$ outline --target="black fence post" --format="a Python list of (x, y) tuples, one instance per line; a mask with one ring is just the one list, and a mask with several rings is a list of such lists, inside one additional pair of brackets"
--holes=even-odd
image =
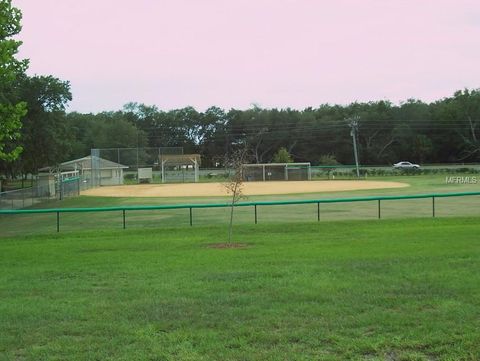
[(379, 198), (378, 203), (378, 219), (381, 219), (381, 201)]
[(435, 217), (435, 196), (432, 196), (432, 217)]
[(320, 202), (317, 202), (317, 220), (319, 223), (320, 219)]
[(255, 224), (257, 224), (257, 205), (254, 205), (255, 219)]
[(189, 209), (190, 222), (190, 226), (194, 225), (193, 224), (192, 208), (191, 206)]
[(60, 226), (60, 213), (58, 210), (56, 213), (56, 218), (57, 232), (59, 232)]
[(126, 229), (126, 210), (124, 209), (122, 210), (123, 216), (123, 229)]

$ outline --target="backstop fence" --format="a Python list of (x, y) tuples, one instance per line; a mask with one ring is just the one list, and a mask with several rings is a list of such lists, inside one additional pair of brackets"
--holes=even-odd
[[(271, 201), (241, 202), (234, 204), (236, 208), (250, 209), (251, 219), (256, 225), (259, 221), (259, 211), (269, 207), (289, 207), (298, 205), (304, 207), (300, 215), (300, 220), (305, 221), (309, 219), (320, 221), (324, 211), (322, 205), (333, 204), (351, 204), (367, 203), (375, 206), (365, 207), (362, 218), (373, 219), (383, 219), (385, 209), (396, 217), (410, 216), (413, 210), (418, 208), (418, 205), (411, 205), (402, 209), (401, 214), (394, 211), (395, 207), (387, 207), (393, 201), (422, 200), (429, 200), (429, 206), (425, 208), (421, 216), (457, 215), (466, 206), (461, 204), (455, 209), (453, 214), (447, 214), (447, 210), (452, 211), (451, 205), (443, 204), (443, 207), (439, 207), (439, 200), (450, 198), (467, 198), (474, 201), (470, 205), (472, 210), (478, 210), (480, 192), (463, 192), (459, 193), (440, 193), (394, 196), (379, 196), (301, 200)], [(4, 222), (10, 217), (29, 215), (41, 217), (50, 214), (55, 215), (55, 220), (51, 227), (56, 226), (56, 232), (60, 231), (63, 217), (88, 213), (110, 213), (113, 217), (108, 219), (124, 229), (129, 225), (129, 219), (138, 225), (138, 218), (146, 219), (148, 214), (152, 214), (152, 219), (157, 227), (161, 225), (161, 221), (173, 217), (177, 217), (175, 222), (168, 221), (167, 226), (171, 227), (173, 223), (178, 223), (179, 218), (184, 219), (183, 225), (194, 226), (196, 217), (200, 218), (199, 209), (204, 211), (218, 209), (222, 212), (216, 214), (220, 216), (227, 213), (221, 209), (231, 207), (231, 203), (219, 203), (215, 204), (188, 204), (141, 206), (125, 206), (94, 208), (63, 208), (41, 209), (7, 210), (0, 210), (0, 222)], [(262, 211), (266, 221), (272, 221), (273, 210)], [(287, 211), (283, 222), (293, 221), (293, 213)], [(181, 212), (174, 216), (170, 214), (166, 216), (162, 212), (176, 211)], [(92, 227), (98, 226), (99, 218), (97, 214), (93, 223), (91, 223)], [(214, 219), (209, 214), (206, 218), (208, 223), (216, 223)], [(82, 222), (75, 217), (74, 223)], [(13, 223), (16, 218), (12, 218)]]
[[(91, 186), (95, 187), (103, 185), (116, 185), (128, 183), (138, 183), (138, 170), (142, 168), (148, 168), (152, 169), (152, 181), (158, 183), (162, 183), (162, 159), (168, 156), (182, 156), (184, 153), (183, 147), (139, 147), (137, 148), (99, 148), (91, 149), (89, 172), (91, 175)], [(177, 173), (181, 173), (182, 169), (172, 169)], [(179, 182), (185, 178), (179, 177)], [(188, 173), (184, 170), (182, 175)]]

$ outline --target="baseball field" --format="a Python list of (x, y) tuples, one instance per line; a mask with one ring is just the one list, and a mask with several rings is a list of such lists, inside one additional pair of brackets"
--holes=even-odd
[[(386, 202), (380, 221), (376, 216), (376, 203), (322, 204), (322, 220), (317, 222), (314, 204), (258, 208), (258, 224), (253, 224), (252, 208), (240, 208), (235, 211), (233, 247), (226, 247), (228, 212), (222, 208), (195, 210), (193, 226), (189, 227), (188, 210), (137, 211), (127, 214), (127, 229), (123, 230), (119, 212), (62, 213), (60, 234), (55, 232), (55, 214), (0, 216), (0, 360), (399, 360), (480, 360), (480, 281), (477, 270), (480, 259), (478, 196), (438, 200), (437, 218), (431, 218), (431, 203), (424, 199)], [(247, 200), (278, 200), (469, 191), (478, 190), (475, 184), (446, 184), (443, 176), (382, 179), (395, 187), (367, 188), (310, 192), (303, 186), (299, 193), (248, 195)], [(91, 207), (224, 202), (227, 196), (197, 196), (148, 196), (143, 186), (130, 186), (144, 194), (115, 196), (114, 189), (105, 188), (103, 196), (87, 195), (51, 203), (47, 207)]]
[[(409, 187), (407, 183), (396, 182), (392, 181), (340, 180), (333, 181), (297, 181), (247, 182), (243, 183), (243, 192), (244, 196), (275, 195), (311, 193), (336, 192), (362, 190), (385, 189)], [(114, 186), (93, 188), (82, 192), (83, 195), (114, 197), (166, 197), (170, 198), (181, 197), (209, 197), (228, 196), (227, 191), (223, 183), (179, 183), (175, 184), (146, 184)]]

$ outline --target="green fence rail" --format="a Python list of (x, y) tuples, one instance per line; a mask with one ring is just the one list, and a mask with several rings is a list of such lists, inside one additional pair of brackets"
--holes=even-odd
[[(432, 217), (435, 217), (435, 199), (440, 198), (455, 197), (480, 196), (480, 192), (459, 192), (457, 193), (437, 193), (410, 195), (353, 197), (345, 198), (332, 198), (305, 200), (265, 201), (241, 202), (235, 204), (235, 207), (253, 207), (255, 219), (255, 225), (258, 221), (257, 214), (257, 208), (264, 206), (281, 206), (307, 204), (317, 204), (317, 220), (320, 221), (321, 213), (320, 205), (330, 203), (369, 202), (377, 202), (378, 205), (376, 210), (378, 219), (381, 218), (381, 201), (387, 201), (430, 198), (432, 201)], [(95, 212), (107, 212), (120, 211), (122, 215), (124, 230), (126, 227), (126, 216), (127, 212), (135, 211), (156, 210), (189, 209), (189, 225), (193, 226), (193, 210), (204, 208), (220, 208), (231, 207), (231, 203), (215, 203), (211, 204), (186, 204), (166, 205), (144, 206), (124, 206), (89, 208), (58, 208), (36, 209), (8, 210), (0, 210), (0, 215), (9, 216), (7, 215), (29, 214), (56, 213), (56, 220), (57, 232), (60, 232), (60, 213), (66, 213)]]

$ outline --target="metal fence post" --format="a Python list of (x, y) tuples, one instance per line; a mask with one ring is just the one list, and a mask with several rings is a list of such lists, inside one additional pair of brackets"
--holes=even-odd
[(57, 217), (56, 218), (57, 232), (59, 232), (60, 226), (60, 213), (58, 210), (56, 213)]
[(317, 220), (319, 223), (320, 219), (320, 202), (317, 202)]
[(255, 224), (257, 224), (257, 205), (254, 205), (255, 217)]
[(432, 196), (432, 217), (435, 217), (435, 196)]
[(127, 228), (126, 227), (126, 213), (125, 209), (122, 210), (123, 216), (123, 229)]
[(192, 208), (191, 206), (189, 209), (190, 222), (190, 226), (194, 225), (193, 224)]
[(381, 219), (381, 201), (379, 198), (378, 203), (378, 219)]

